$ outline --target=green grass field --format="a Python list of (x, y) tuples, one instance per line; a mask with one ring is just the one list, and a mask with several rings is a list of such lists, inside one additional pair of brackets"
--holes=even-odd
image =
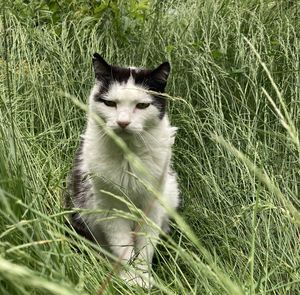
[[(300, 294), (300, 145), (299, 140), (300, 116), (300, 4), (295, 1), (231, 1), (227, 0), (143, 1), (130, 11), (116, 8), (134, 4), (120, 1), (112, 1), (112, 8), (104, 11), (100, 18), (85, 17), (38, 24), (35, 18), (21, 18), (15, 7), (7, 5), (2, 11), (0, 30), (0, 287), (0, 295), (39, 294), (228, 294)], [(100, 249), (90, 244), (65, 227), (64, 222), (68, 212), (63, 208), (62, 197), (66, 179), (86, 118), (85, 111), (76, 105), (73, 98), (85, 103), (94, 80), (90, 58), (94, 52), (99, 52), (112, 64), (153, 67), (168, 59), (173, 69), (168, 86), (170, 119), (179, 128), (174, 149), (174, 165), (178, 175), (182, 199), (179, 215), (174, 215), (173, 229), (169, 237), (165, 237), (156, 252), (153, 273), (156, 282), (151, 292), (128, 286), (118, 279), (114, 266), (100, 254)]]

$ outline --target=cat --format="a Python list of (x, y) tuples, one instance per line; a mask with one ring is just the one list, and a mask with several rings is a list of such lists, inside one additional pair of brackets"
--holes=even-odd
[[(170, 64), (166, 61), (153, 70), (131, 67), (117, 67), (109, 64), (96, 52), (92, 59), (95, 76), (95, 82), (89, 97), (89, 111), (87, 117), (87, 126), (81, 138), (80, 145), (76, 153), (72, 172), (69, 180), (67, 206), (73, 208), (103, 210), (104, 213), (87, 214), (73, 213), (69, 220), (74, 229), (81, 235), (103, 247), (107, 247), (110, 252), (124, 264), (133, 262), (137, 269), (141, 270), (145, 275), (139, 275), (123, 270), (121, 277), (130, 283), (139, 285), (145, 288), (150, 288), (153, 281), (150, 271), (155, 246), (159, 236), (159, 230), (145, 222), (138, 226), (131, 220), (114, 216), (113, 210), (121, 210), (129, 214), (130, 210), (127, 205), (115, 196), (128, 200), (144, 212), (147, 217), (163, 230), (167, 232), (169, 219), (167, 212), (156, 197), (145, 187), (145, 182), (158, 190), (167, 206), (173, 209), (177, 209), (179, 202), (179, 194), (177, 177), (171, 166), (171, 155), (177, 127), (171, 127), (167, 114), (167, 102), (165, 97), (159, 94), (164, 92), (170, 71)], [(107, 129), (111, 130), (124, 141), (128, 148), (139, 158), (146, 173), (142, 173), (126, 155), (126, 153), (108, 133)], [(99, 123), (92, 114), (99, 116), (103, 124)]]

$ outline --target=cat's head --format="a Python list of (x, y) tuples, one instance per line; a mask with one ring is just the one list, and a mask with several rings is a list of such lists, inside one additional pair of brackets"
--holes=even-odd
[(107, 63), (99, 54), (95, 53), (93, 57), (93, 66), (95, 74), (96, 82), (90, 96), (90, 106), (92, 110), (102, 118), (108, 127), (119, 133), (126, 133), (131, 134), (138, 133), (157, 126), (164, 117), (166, 110), (166, 99), (158, 94), (164, 92), (170, 70), (170, 64), (166, 61), (153, 70), (136, 68), (131, 67), (127, 68), (113, 66)]

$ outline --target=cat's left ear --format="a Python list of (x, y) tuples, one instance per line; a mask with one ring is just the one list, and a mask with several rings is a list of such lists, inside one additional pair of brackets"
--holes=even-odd
[(167, 82), (168, 77), (171, 69), (169, 62), (164, 62), (151, 72), (151, 78), (162, 84), (166, 84)]
[(94, 53), (92, 61), (93, 61), (93, 65), (95, 76), (98, 80), (104, 80), (109, 78), (111, 74), (111, 67), (98, 53)]

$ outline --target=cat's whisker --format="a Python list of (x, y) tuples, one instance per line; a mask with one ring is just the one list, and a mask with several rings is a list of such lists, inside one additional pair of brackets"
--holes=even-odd
[(143, 131), (146, 135), (151, 137), (151, 139), (155, 141), (157, 143), (158, 143), (158, 139), (154, 137), (151, 133), (146, 130), (143, 130)]
[(142, 134), (141, 133), (137, 133), (137, 134), (143, 143), (145, 147), (147, 147), (149, 151), (151, 151), (151, 147), (150, 146), (144, 138)]

